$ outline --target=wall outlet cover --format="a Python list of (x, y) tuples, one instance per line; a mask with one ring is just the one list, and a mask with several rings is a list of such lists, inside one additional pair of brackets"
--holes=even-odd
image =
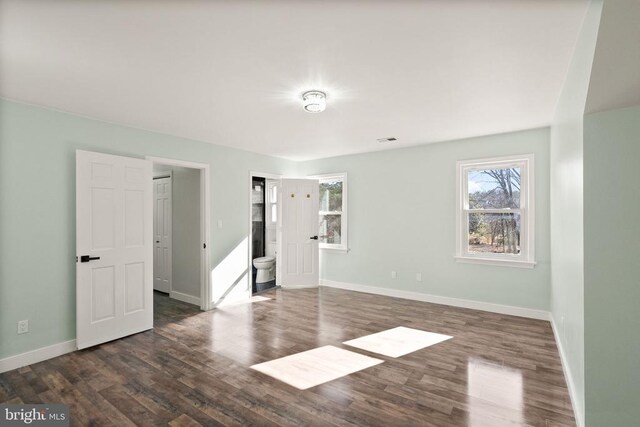
[(17, 327), (17, 333), (20, 334), (28, 333), (29, 331), (29, 329), (28, 320), (22, 320), (18, 322)]

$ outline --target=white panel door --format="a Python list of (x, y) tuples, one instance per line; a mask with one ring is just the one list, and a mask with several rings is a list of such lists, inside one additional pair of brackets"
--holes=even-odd
[(170, 177), (158, 178), (153, 180), (154, 196), (154, 243), (153, 286), (155, 290), (167, 293), (171, 292), (172, 267), (172, 182)]
[(319, 187), (318, 180), (306, 179), (282, 179), (281, 196), (281, 211), (282, 215), (281, 230), (282, 234), (281, 251), (281, 278), (283, 287), (300, 287), (319, 286), (319, 254), (318, 247), (319, 213)]
[(77, 346), (81, 349), (153, 328), (153, 306), (152, 273), (153, 251), (152, 205), (152, 182), (151, 163), (143, 160), (76, 150), (76, 213), (77, 287), (76, 292)]

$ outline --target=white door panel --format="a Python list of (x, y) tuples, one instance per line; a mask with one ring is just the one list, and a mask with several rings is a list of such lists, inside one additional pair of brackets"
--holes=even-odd
[(154, 289), (163, 292), (168, 293), (171, 291), (172, 267), (172, 182), (170, 177), (154, 179), (153, 183), (154, 191)]
[(76, 213), (77, 281), (76, 297), (77, 323), (77, 348), (84, 348), (152, 328), (153, 324), (152, 267), (152, 227), (151, 214), (152, 204), (151, 165), (148, 161), (77, 150), (76, 155)]
[(319, 280), (318, 226), (319, 192), (318, 180), (306, 179), (283, 179), (281, 188), (282, 212), (282, 265), (284, 266), (281, 279), (283, 287), (301, 287), (318, 286)]

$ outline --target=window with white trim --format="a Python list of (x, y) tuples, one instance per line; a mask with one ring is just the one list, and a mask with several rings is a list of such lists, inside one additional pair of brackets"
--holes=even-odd
[(477, 160), (461, 161), (457, 162), (457, 250), (456, 257), (458, 261), (529, 268), (535, 266), (534, 249), (534, 219), (533, 154), (526, 155)]
[(277, 213), (277, 209), (278, 187), (279, 181), (271, 180), (267, 180), (266, 214), (267, 222), (267, 227), (271, 226), (274, 227), (276, 226), (278, 217)]
[(322, 175), (311, 177), (319, 180), (319, 247), (322, 249), (348, 250), (347, 239), (347, 173), (337, 173), (335, 174)]

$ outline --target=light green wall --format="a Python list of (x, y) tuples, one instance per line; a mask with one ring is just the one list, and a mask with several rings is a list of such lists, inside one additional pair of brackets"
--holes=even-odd
[(610, 111), (585, 116), (584, 131), (584, 155), (585, 297), (586, 426), (626, 426), (637, 425), (640, 419), (640, 309), (640, 170), (640, 106)]
[[(35, 107), (0, 100), (0, 304), (0, 358), (75, 338), (75, 149), (81, 149), (134, 157), (155, 156), (209, 163), (211, 171), (212, 208), (211, 216), (212, 268), (247, 237), (248, 171), (253, 170), (289, 175), (295, 175), (296, 163), (233, 149), (120, 126)], [(23, 319), (30, 319), (30, 333), (16, 335), (16, 323)], [(222, 230), (216, 227), (218, 219), (224, 221)], [(214, 286), (226, 286), (223, 282)]]
[[(424, 293), (428, 294), (543, 310), (549, 310), (550, 255), (549, 250), (549, 129), (527, 131), (379, 152), (310, 161), (301, 164), (301, 172), (310, 175), (348, 171), (348, 241), (350, 249), (348, 253), (321, 251), (321, 277), (327, 280)], [(457, 263), (454, 259), (456, 215), (456, 161), (518, 154), (535, 153), (536, 229), (536, 256), (538, 264), (533, 270)], [(391, 270), (397, 271), (397, 280), (390, 279)], [(415, 275), (422, 272), (422, 281), (417, 283)]]
[(583, 205), (583, 118), (602, 5), (600, 0), (591, 2), (578, 38), (574, 54), (558, 104), (551, 131), (551, 261), (552, 265), (551, 280), (551, 311), (558, 333), (559, 345), (565, 357), (569, 387), (572, 392), (576, 415), (581, 425), (584, 418), (584, 306)]
[(200, 235), (200, 171), (192, 168), (173, 167), (172, 190), (172, 290), (199, 298), (201, 293), (200, 284), (200, 252), (201, 248)]

